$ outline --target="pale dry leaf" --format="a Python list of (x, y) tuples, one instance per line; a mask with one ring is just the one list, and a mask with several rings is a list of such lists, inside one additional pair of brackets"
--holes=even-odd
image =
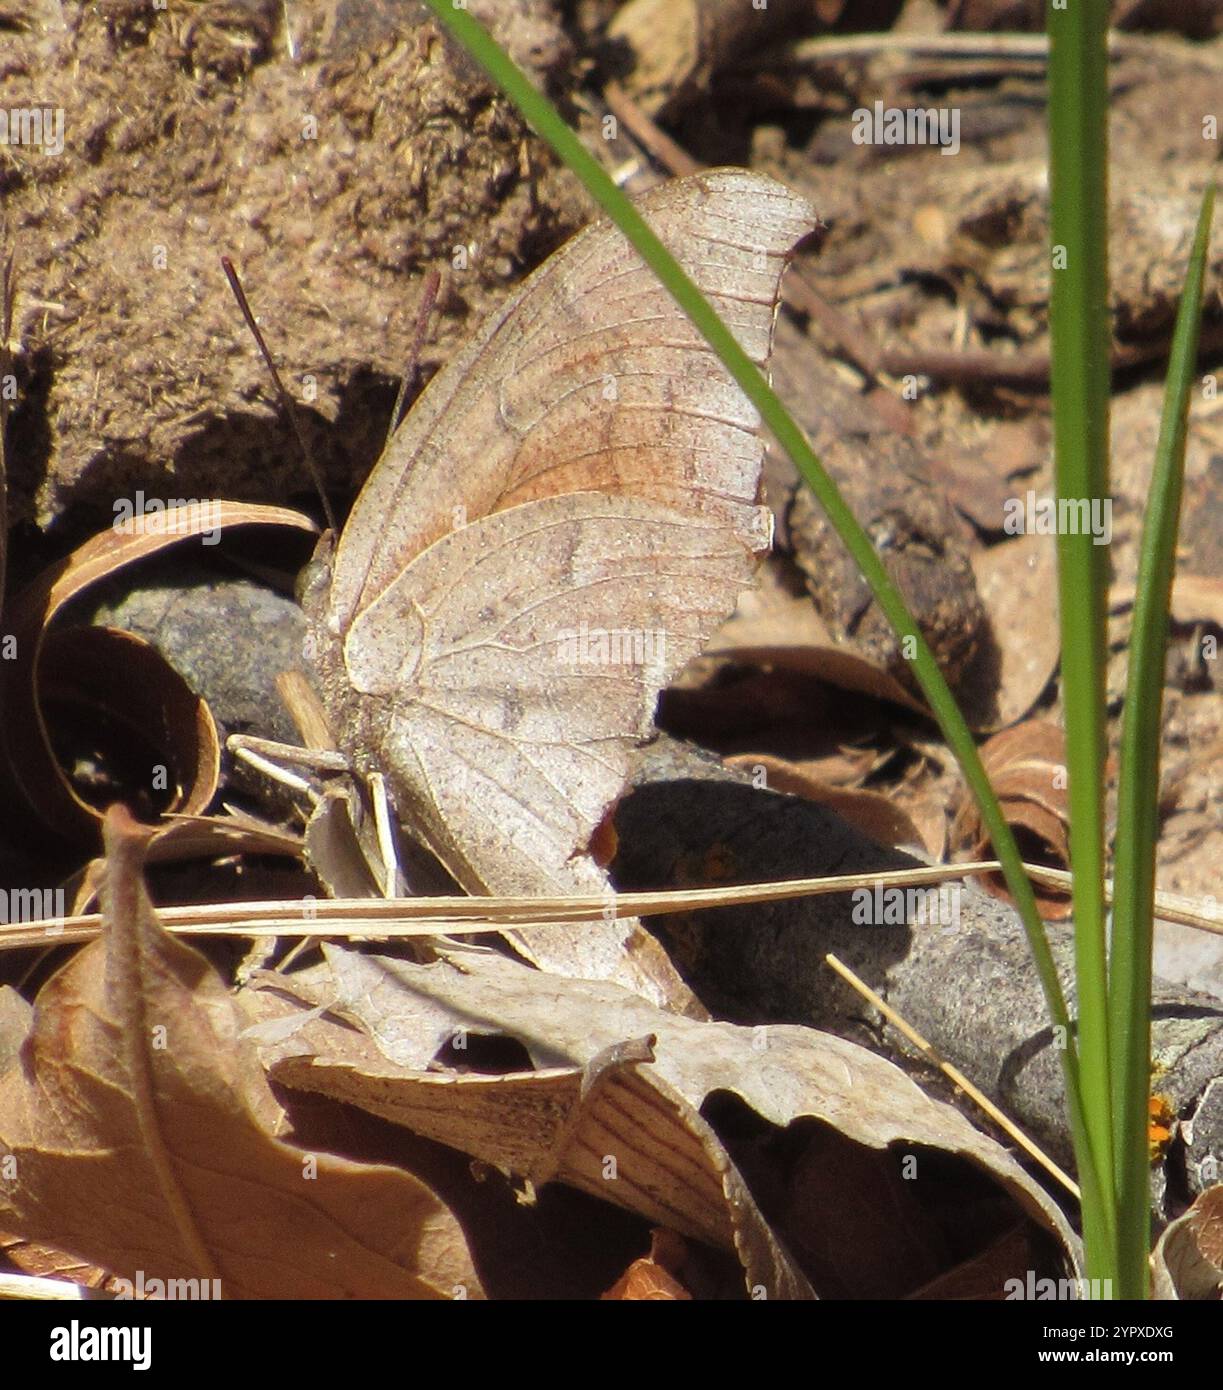
[[(654, 1018), (673, 1018), (612, 983), (542, 979), (539, 973), (493, 953), (451, 952), (418, 992), (416, 977), (385, 969), (391, 963), (376, 957), (354, 958), (328, 947), (328, 961), (340, 976), (325, 983), (330, 1014), (363, 1021), (378, 1017), (378, 1041), (316, 1016), (286, 1036), (269, 1038), (269, 1027), (301, 1015), (301, 1010), (263, 990), (245, 1008), (258, 1020), (248, 1029), (276, 1082), (340, 1099), (541, 1186), (557, 1179), (668, 1227), (740, 1254), (749, 1286), (761, 1286), (774, 1298), (810, 1298), (810, 1286), (777, 1243), (712, 1130), (662, 1077), (639, 1075), (639, 1064), (652, 1055), (651, 1033), (637, 1032), (580, 1052), (543, 1043), (545, 1029), (533, 1028), (523, 1040), (537, 1065), (535, 1071), (488, 1076), (425, 1069), (435, 1053), (460, 1033), (501, 1033), (497, 1022), (478, 999), (453, 1006), (434, 993), (454, 983), (453, 958), (476, 992), (529, 1010), (531, 998), (594, 1011), (613, 998), (626, 1026), (646, 1027)], [(297, 976), (275, 988), (309, 992), (313, 980)], [(607, 1029), (591, 1028), (596, 1041), (613, 1036)], [(396, 1008), (406, 988), (411, 991), (406, 1010)], [(608, 1181), (608, 1159), (614, 1162), (615, 1180)]]
[[(723, 1146), (699, 1112), (713, 1094), (730, 1093), (779, 1130), (808, 1116), (872, 1151), (901, 1143), (956, 1154), (988, 1173), (1038, 1226), (1072, 1252), (1075, 1242), (1057, 1208), (996, 1143), (977, 1133), (959, 1113), (929, 1098), (894, 1065), (845, 1040), (793, 1026), (750, 1028), (676, 1018), (609, 982), (548, 979), (491, 951), (456, 950), (425, 967), (327, 947), (327, 964), (299, 974), (245, 1005), (253, 1018), (272, 1018), (331, 1000), (334, 1013), (363, 1031), (318, 1017), (290, 1039), (260, 1049), (273, 1078), (346, 1101), (535, 1181), (560, 1180), (684, 1233), (738, 1253), (749, 1287), (762, 1286), (773, 1297), (789, 1296), (802, 1280), (772, 1235)], [(475, 1033), (517, 1038), (538, 1070), (489, 1077), (438, 1070), (434, 1059), (462, 1057), (462, 1042)], [(651, 1038), (652, 1061), (639, 1061), (623, 1051), (627, 1040)], [(607, 1158), (615, 1158), (616, 1180), (608, 1180)]]
[(733, 614), (720, 629), (710, 645), (710, 651), (732, 653), (739, 648), (825, 647), (833, 645), (833, 640), (824, 621), (792, 566), (785, 567), (776, 555), (771, 555), (761, 567), (756, 585), (742, 594)]
[(276, 1137), (285, 1121), (252, 1048), (238, 1039), (238, 1020), (225, 986), (203, 957), (159, 928), (144, 889), (139, 870), (147, 835), (117, 809), (107, 820), (106, 933), (58, 971), (39, 993), (35, 1021), (19, 1061), (0, 1080), (0, 1167), (16, 1173), (0, 1190), (0, 1228), (38, 1244), (49, 1244), (125, 1278), (219, 1279), (222, 1296), (242, 1298), (451, 1297), (456, 1287), (478, 1297), (481, 1289), (460, 1227), (432, 1190), (403, 1171), (300, 1151)]

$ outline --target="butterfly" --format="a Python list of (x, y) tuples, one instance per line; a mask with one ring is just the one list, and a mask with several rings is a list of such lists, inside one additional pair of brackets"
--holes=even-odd
[[(624, 790), (632, 748), (650, 735), (658, 694), (730, 614), (771, 541), (771, 515), (761, 504), (762, 444), (756, 411), (678, 306), (614, 225), (600, 221), (577, 234), (529, 277), (428, 384), (376, 463), (333, 550), (320, 552), (307, 595), (308, 657), (339, 744), (358, 766), (386, 773), (401, 823), (469, 893), (608, 893), (608, 877), (590, 854), (590, 840)], [(640, 198), (638, 208), (759, 366), (768, 362), (783, 267), (817, 218), (805, 200), (767, 176), (727, 168), (667, 182)], [(522, 929), (511, 936), (522, 955), (558, 973), (616, 979), (657, 1000), (675, 996), (676, 976), (657, 943), (636, 922), (608, 921), (590, 930)]]

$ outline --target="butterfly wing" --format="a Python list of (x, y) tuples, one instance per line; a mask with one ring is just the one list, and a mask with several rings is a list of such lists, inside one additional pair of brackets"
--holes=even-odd
[[(401, 817), (470, 892), (604, 892), (607, 878), (587, 854), (592, 834), (623, 789), (631, 746), (649, 732), (658, 692), (731, 612), (769, 538), (769, 514), (759, 506), (761, 445), (756, 412), (664, 289), (614, 226), (600, 223), (573, 239), (537, 271), (428, 386), (374, 469), (343, 532), (311, 637), (325, 697), (350, 752), (388, 772)], [(807, 203), (765, 176), (726, 169), (662, 185), (638, 206), (759, 365), (767, 361), (781, 273), (791, 249), (816, 221)], [(521, 948), (539, 963), (563, 973), (616, 979), (664, 1003), (682, 999), (683, 987), (659, 947), (636, 923), (609, 922), (576, 933), (543, 929), (515, 934)]]
[[(649, 732), (659, 689), (701, 649), (753, 576), (755, 552), (716, 520), (687, 515), (648, 500), (583, 493), (543, 499), (488, 516), (436, 541), (359, 615), (345, 642), (346, 663), (354, 682), (379, 709), (368, 725), (382, 730), (378, 762), (392, 771), (401, 816), (468, 891), (528, 895), (545, 891), (596, 894), (606, 890), (606, 878), (585, 852), (592, 833), (624, 788), (631, 747)], [(542, 952), (550, 968), (614, 977), (634, 923), (616, 924), (619, 931), (568, 934), (544, 928), (520, 938), (534, 957)]]
[[(675, 302), (615, 227), (604, 221), (577, 235), (535, 272), (431, 382), (396, 433), (354, 506), (337, 551), (326, 623), (339, 637), (425, 547), (463, 522), (542, 497), (591, 490), (650, 498), (685, 511), (706, 512), (750, 536), (755, 533), (761, 457), (757, 414)], [(707, 296), (757, 365), (767, 361), (781, 273), (792, 249), (817, 220), (807, 202), (768, 177), (740, 170), (717, 170), (662, 185), (638, 201), (639, 210)]]
[(384, 705), (383, 763), (407, 773), (412, 814), (455, 877), (471, 891), (528, 892), (571, 885), (570, 865), (623, 787), (628, 749), (650, 732), (658, 692), (702, 647), (753, 575), (755, 554), (721, 526), (650, 502), (586, 493), (546, 499), (486, 517), (437, 541), (361, 614), (345, 640), (345, 663), (356, 688)]

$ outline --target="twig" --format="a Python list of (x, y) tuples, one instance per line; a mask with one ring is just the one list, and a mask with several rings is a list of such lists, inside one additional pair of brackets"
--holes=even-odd
[(655, 161), (674, 175), (683, 176), (697, 172), (704, 166), (653, 121), (628, 94), (618, 82), (610, 81), (604, 87), (603, 96), (610, 111)]
[[(1034, 389), (1047, 387), (1050, 376), (1050, 358), (1047, 352), (1011, 355), (982, 351), (958, 352), (947, 350), (898, 349), (886, 348), (879, 353), (879, 366), (891, 376), (923, 375), (960, 385), (987, 383)], [(1113, 372), (1128, 370), (1159, 361), (1167, 356), (1170, 339), (1163, 338), (1141, 343), (1114, 345), (1110, 353), (1110, 367)], [(1199, 352), (1211, 352), (1223, 345), (1223, 324), (1203, 324)]]
[[(520, 926), (572, 926), (588, 921), (604, 921), (610, 905), (616, 917), (665, 915), (712, 907), (772, 902), (891, 886), (932, 884), (1000, 870), (997, 860), (719, 888), (597, 896), (543, 897), (424, 897), (400, 899), (339, 899), (311, 904), (311, 918), (304, 920), (301, 899), (162, 907), (156, 910), (165, 929), (181, 934), (263, 936), (316, 936), (322, 934), (363, 938), (482, 934)], [(90, 939), (101, 933), (101, 914), (86, 915), (0, 925), (0, 950)], [(1203, 905), (1186, 906), (1186, 899), (1156, 892), (1156, 910), (1158, 917), (1223, 935), (1223, 914), (1202, 911)], [(1064, 888), (1070, 885), (1069, 873), (1029, 863), (1024, 867), (1034, 880)], [(1112, 901), (1112, 882), (1105, 881), (1106, 900)]]
[[(954, 34), (928, 35), (887, 33), (836, 35), (800, 40), (762, 53), (744, 62), (744, 69), (775, 69), (780, 57), (810, 63), (857, 58), (889, 57), (946, 59), (971, 64), (976, 71), (982, 61), (1024, 62), (1043, 69), (1048, 59), (1048, 40), (1044, 34)], [(1217, 71), (1223, 62), (1219, 54), (1202, 45), (1173, 46), (1166, 43), (1159, 46), (1164, 53), (1173, 53), (1183, 65)], [(1108, 36), (1108, 55), (1113, 61), (1126, 56), (1150, 57), (1154, 42), (1150, 37), (1124, 34), (1111, 30)]]

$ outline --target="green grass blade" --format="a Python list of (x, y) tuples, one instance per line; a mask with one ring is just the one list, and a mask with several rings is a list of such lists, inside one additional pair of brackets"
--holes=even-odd
[[(1101, 508), (1108, 494), (1110, 380), (1107, 245), (1107, 0), (1077, 0), (1066, 8), (1049, 4), (1049, 117), (1052, 269), (1051, 300), (1052, 397), (1059, 524), (1063, 498)], [(1107, 747), (1105, 688), (1108, 551), (1087, 526), (1058, 525), (1062, 684), (1067, 746), (1070, 856), (1073, 878), (1079, 1053), (1088, 1143), (1101, 1185), (1101, 1205), (1084, 1201), (1083, 1219), (1089, 1277), (1116, 1282), (1108, 995), (1104, 887), (1105, 868), (1104, 769)]]
[(756, 408), (813, 492), (871, 588), (880, 607), (912, 653), (914, 673), (975, 798), (1022, 920), (1053, 1024), (1062, 1030), (1066, 1045), (1060, 1050), (1071, 1126), (1085, 1201), (1101, 1199), (1100, 1175), (1091, 1161), (1084, 1162), (1086, 1130), (1076, 1048), (1067, 1006), (1022, 857), (984, 771), (976, 745), (930, 649), (869, 540), (782, 403), (695, 286), (648, 228), (641, 216), (551, 106), (472, 17), (449, 0), (425, 0), (432, 11), (494, 79), (613, 220), (695, 324)]
[(1114, 1157), (1120, 1216), (1118, 1232), (1122, 1298), (1147, 1296), (1150, 1231), (1150, 1166), (1147, 1135), (1150, 1076), (1150, 1000), (1162, 704), (1168, 619), (1182, 493), (1188, 409), (1193, 382), (1215, 188), (1211, 183), (1204, 195), (1172, 343), (1159, 437), (1142, 538), (1123, 717), (1114, 872), (1115, 885), (1110, 978), (1110, 1017), (1114, 1051)]

